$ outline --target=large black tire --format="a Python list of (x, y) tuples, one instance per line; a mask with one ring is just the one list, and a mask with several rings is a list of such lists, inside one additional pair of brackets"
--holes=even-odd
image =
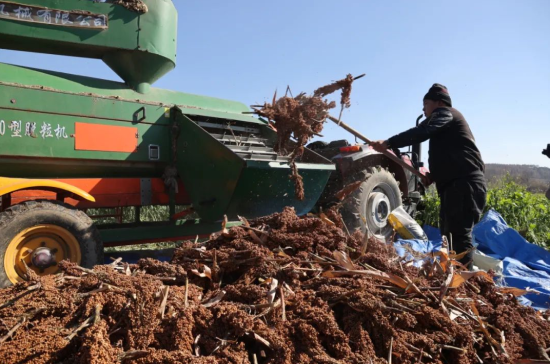
[(368, 171), (361, 171), (354, 176), (350, 182), (361, 180), (365, 181), (343, 202), (345, 203), (341, 212), (346, 226), (350, 232), (360, 229), (363, 233), (367, 231), (379, 237), (388, 238), (393, 234), (393, 229), (387, 220), (388, 215), (397, 207), (402, 205), (401, 193), (398, 184), (392, 174), (385, 169), (377, 168), (372, 168)]
[(4, 262), (6, 252), (16, 236), (27, 229), (42, 225), (56, 226), (64, 229), (74, 236), (80, 248), (81, 266), (90, 268), (95, 265), (103, 263), (103, 243), (100, 235), (91, 218), (81, 211), (69, 205), (58, 201), (39, 200), (25, 202), (13, 206), (0, 213), (0, 287), (10, 286), (13, 282), (9, 280)]

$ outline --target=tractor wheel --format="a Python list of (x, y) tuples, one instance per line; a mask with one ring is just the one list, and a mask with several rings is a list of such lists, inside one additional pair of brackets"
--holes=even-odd
[(344, 202), (342, 214), (345, 224), (350, 232), (360, 229), (364, 233), (367, 229), (370, 233), (380, 237), (387, 238), (391, 237), (393, 230), (388, 221), (388, 217), (391, 211), (402, 204), (401, 193), (399, 189), (398, 184), (392, 174), (386, 170), (377, 168), (371, 168), (370, 171), (363, 171), (354, 176), (353, 181), (364, 180), (360, 187), (353, 192)]
[(60, 270), (56, 264), (63, 260), (69, 260), (89, 269), (94, 265), (103, 263), (103, 244), (97, 228), (93, 224), (92, 220), (83, 212), (69, 205), (55, 201), (38, 200), (25, 202), (11, 207), (0, 213), (0, 287), (5, 287), (23, 280), (27, 267), (39, 275), (54, 274)]

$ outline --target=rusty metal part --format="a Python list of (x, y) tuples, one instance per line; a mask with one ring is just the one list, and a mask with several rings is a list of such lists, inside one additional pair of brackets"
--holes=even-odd
[[(387, 157), (415, 175), (421, 178), (426, 178), (422, 173), (412, 166), (406, 163), (388, 150), (384, 150), (386, 151), (380, 152)], [(342, 121), (336, 118), (329, 115), (327, 118), (335, 123), (358, 138), (364, 141), (366, 143), (371, 145), (372, 141)]]

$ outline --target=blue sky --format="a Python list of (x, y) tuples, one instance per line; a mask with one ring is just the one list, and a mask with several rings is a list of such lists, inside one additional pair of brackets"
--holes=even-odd
[[(448, 86), (455, 107), (461, 111), (469, 122), (485, 161), (491, 163), (533, 164), (550, 167), (550, 160), (540, 153), (550, 140), (550, 0), (486, 0), (434, 1), (430, 0), (354, 1), (286, 1), (174, 1), (179, 13), (178, 62), (177, 68), (154, 85), (159, 87), (241, 101), (250, 105), (270, 100), (276, 88), (280, 95), (289, 85), (295, 94), (301, 91), (311, 92), (316, 88), (351, 73), (355, 75), (366, 73), (366, 77), (354, 84), (351, 108), (344, 112), (343, 120), (372, 139), (385, 139), (412, 126), (422, 107), (422, 97), (434, 82)], [(115, 80), (117, 76), (100, 61), (0, 50), (0, 61)], [(325, 140), (352, 139), (346, 132), (328, 124), (323, 133)]]

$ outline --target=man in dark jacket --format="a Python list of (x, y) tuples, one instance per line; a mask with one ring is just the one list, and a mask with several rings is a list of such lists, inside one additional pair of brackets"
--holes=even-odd
[(435, 183), (441, 203), (440, 210), (440, 227), (442, 235), (446, 236), (451, 246), (458, 254), (468, 252), (460, 261), (471, 268), (473, 255), (472, 234), (473, 227), (480, 219), (486, 203), (487, 190), (484, 174), (484, 164), (468, 124), (462, 114), (457, 110), (453, 108), (450, 96), (446, 87), (439, 84), (434, 84), (425, 96), (423, 102), (426, 119), (417, 126), (383, 141), (377, 141), (370, 144), (374, 149), (380, 151), (389, 148), (399, 148), (423, 142), (429, 139), (429, 155), (430, 179)]

